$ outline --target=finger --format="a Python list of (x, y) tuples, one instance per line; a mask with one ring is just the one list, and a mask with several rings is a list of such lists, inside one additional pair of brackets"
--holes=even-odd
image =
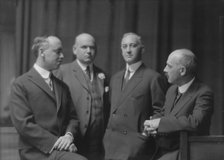
[(57, 149), (58, 145), (60, 141), (60, 137), (59, 140), (58, 138), (53, 147), (55, 149)]
[(62, 144), (62, 137), (60, 137), (57, 142), (55, 148), (55, 149), (59, 150)]

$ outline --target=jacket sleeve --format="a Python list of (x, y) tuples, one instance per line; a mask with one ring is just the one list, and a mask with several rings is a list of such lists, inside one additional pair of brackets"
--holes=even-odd
[(158, 74), (159, 75), (154, 76), (154, 77), (151, 82), (151, 91), (153, 112), (153, 115), (160, 113), (164, 104), (166, 91), (167, 89), (167, 82), (165, 78)]

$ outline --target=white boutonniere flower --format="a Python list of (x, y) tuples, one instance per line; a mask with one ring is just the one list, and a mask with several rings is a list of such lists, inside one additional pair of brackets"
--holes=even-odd
[(99, 73), (98, 76), (100, 79), (105, 79), (105, 74), (103, 73)]
[(105, 88), (105, 92), (109, 92), (109, 86), (106, 86)]

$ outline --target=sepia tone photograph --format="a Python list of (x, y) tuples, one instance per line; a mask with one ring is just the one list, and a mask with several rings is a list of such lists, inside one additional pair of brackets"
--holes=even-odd
[(132, 160), (224, 160), (224, 64), (224, 0), (0, 0), (0, 160)]

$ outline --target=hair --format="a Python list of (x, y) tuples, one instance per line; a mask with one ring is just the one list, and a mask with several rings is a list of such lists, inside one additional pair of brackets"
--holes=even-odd
[(143, 42), (141, 38), (142, 37), (137, 34), (132, 32), (128, 32), (130, 33), (125, 33), (122, 38), (122, 40), (128, 36), (132, 35), (136, 37), (137, 39), (138, 44), (142, 45), (140, 46), (144, 46), (143, 43)]
[(186, 49), (182, 49), (180, 50), (181, 55), (180, 64), (184, 66), (186, 69), (188, 74), (195, 75), (197, 70), (197, 59), (195, 55), (191, 50)]
[(38, 53), (40, 48), (47, 49), (49, 47), (49, 43), (48, 38), (47, 36), (42, 36), (40, 37), (36, 37), (33, 42), (32, 48), (31, 49), (33, 53), (36, 57), (38, 57)]

